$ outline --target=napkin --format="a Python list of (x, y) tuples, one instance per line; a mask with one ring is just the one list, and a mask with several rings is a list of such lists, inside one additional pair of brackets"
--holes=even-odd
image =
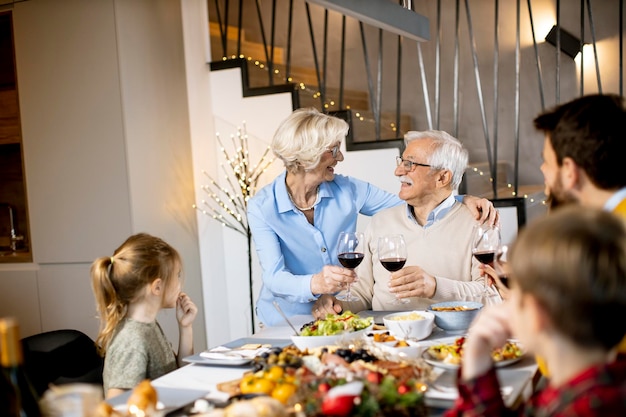
[(253, 359), (261, 354), (270, 350), (271, 345), (267, 345), (251, 346), (245, 345), (241, 347), (233, 348), (223, 346), (219, 346), (203, 352), (199, 354), (203, 358), (219, 360), (230, 360)]

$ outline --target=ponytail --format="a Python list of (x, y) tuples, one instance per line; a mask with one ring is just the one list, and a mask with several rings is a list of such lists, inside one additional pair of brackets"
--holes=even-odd
[(92, 286), (96, 301), (96, 305), (100, 320), (100, 326), (99, 333), (96, 339), (96, 345), (100, 354), (104, 356), (109, 342), (113, 335), (114, 330), (125, 315), (127, 304), (122, 304), (116, 294), (116, 290), (111, 280), (110, 276), (114, 261), (112, 257), (102, 257), (93, 262), (91, 269)]

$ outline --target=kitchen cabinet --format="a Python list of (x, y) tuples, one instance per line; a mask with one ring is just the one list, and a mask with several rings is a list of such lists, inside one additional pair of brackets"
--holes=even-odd
[(10, 12), (0, 13), (0, 263), (17, 263), (33, 261), (30, 249), (28, 211), (26, 193), (26, 183), (24, 173), (21, 127), (17, 82), (15, 68), (12, 17)]
[(37, 281), (37, 268), (31, 264), (25, 264), (18, 269), (14, 268), (8, 269), (6, 265), (0, 265), (0, 317), (12, 316), (18, 318), (20, 325), (20, 333), (22, 337), (40, 333), (42, 329), (39, 299), (39, 293)]

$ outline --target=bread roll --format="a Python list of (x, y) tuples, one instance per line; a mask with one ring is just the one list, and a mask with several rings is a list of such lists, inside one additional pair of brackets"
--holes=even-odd
[(132, 406), (148, 414), (152, 412), (156, 409), (158, 397), (157, 398), (157, 393), (153, 386), (151, 385), (150, 380), (146, 379), (137, 385), (133, 390), (127, 402), (128, 408), (129, 411), (133, 410)]

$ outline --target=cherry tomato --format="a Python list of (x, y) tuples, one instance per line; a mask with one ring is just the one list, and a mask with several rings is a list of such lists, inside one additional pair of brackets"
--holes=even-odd
[(398, 386), (397, 391), (399, 394), (403, 395), (409, 392), (410, 390), (408, 386), (404, 384), (402, 384)]
[(354, 406), (354, 396), (336, 396), (334, 397), (326, 397), (322, 403), (321, 409), (323, 414), (331, 416), (340, 417), (349, 416)]
[(331, 387), (330, 386), (328, 383), (324, 382), (323, 382), (318, 385), (318, 391), (321, 393), (325, 393), (329, 391)]
[(367, 381), (376, 384), (380, 384), (383, 378), (382, 374), (378, 372), (372, 371), (367, 374)]

